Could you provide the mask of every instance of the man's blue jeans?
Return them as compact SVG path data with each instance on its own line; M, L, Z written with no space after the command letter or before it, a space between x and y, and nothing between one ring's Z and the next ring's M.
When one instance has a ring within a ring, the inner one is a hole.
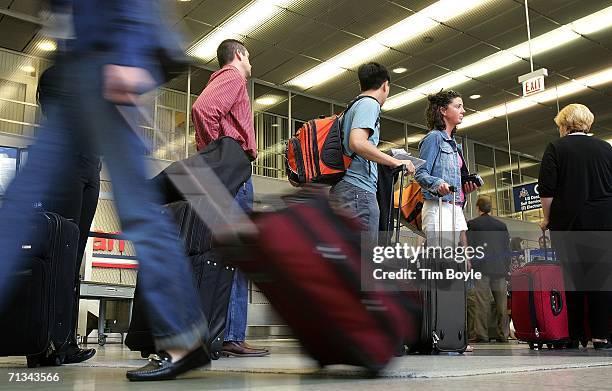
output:
M147 180L144 158L145 146L137 134L132 130L125 117L138 118L135 107L121 107L122 114L117 107L104 99L102 93L102 70L104 64L113 63L113 59L83 54L70 54L73 59L58 62L62 73L62 97L49 107L47 121L40 131L40 139L30 150L27 163L8 189L0 214L0 313L13 291L12 276L16 271L27 268L28 262L22 255L21 244L29 239L29 228L34 220L33 204L42 201L44 205L53 200L54 189L61 189L71 177L77 174L70 158L77 151L102 152L111 175L114 197L123 232L134 244L139 261L139 286L145 300L157 350L176 348L190 349L208 337L207 322L200 309L198 296L193 285L191 268L177 240L176 226L161 213L160 196Z
M225 336L223 340L241 342L245 340L246 329L247 325L248 291L248 283L244 275L237 268L235 271L226 321ZM248 213L252 210L253 204L253 189L252 180L250 179L240 187L235 199L233 207Z
M351 215L359 219L361 223L363 232L362 239L367 239L370 241L369 245L373 245L377 243L378 237L380 212L376 195L367 191L344 180L341 180L331 188L330 193L331 201L336 207L344 209Z

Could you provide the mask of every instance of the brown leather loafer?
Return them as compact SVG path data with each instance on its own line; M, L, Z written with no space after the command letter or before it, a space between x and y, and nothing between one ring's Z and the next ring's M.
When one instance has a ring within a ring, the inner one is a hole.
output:
M266 356L270 354L268 350L262 349L250 348L245 342L225 341L220 354L225 357L261 357Z

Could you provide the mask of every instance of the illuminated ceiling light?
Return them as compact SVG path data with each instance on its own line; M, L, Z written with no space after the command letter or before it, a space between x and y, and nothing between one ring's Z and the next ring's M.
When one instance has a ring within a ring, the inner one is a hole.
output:
M57 48L57 44L53 41L47 40L43 40L37 44L37 48L43 51L55 51Z
M187 51L188 55L209 61L216 57L216 49L223 40L233 38L241 38L261 25L282 12L284 8L296 0L256 0L251 2L193 45Z
M477 94L473 94L475 95L470 95L469 98L473 100L475 100L481 98L481 95Z
M33 66L29 65L26 65L21 67L21 70L27 73L33 73L35 72L35 68Z
M462 129L496 118L501 118L505 117L506 113L510 114L547 102L555 101L556 99L568 96L586 90L591 87L594 87L608 83L612 81L612 67L606 69L560 85L554 88L529 96L520 98L483 110L477 112L477 113L466 116L458 127Z
M262 106L268 106L276 104L280 100L278 97L272 96L266 96L255 99L255 103Z
M307 89L320 84L341 74L400 44L404 43L426 32L451 19L458 17L491 0L441 0L410 16L365 40L340 53L328 60L303 73L286 83L297 88Z
M397 68L396 68L392 70L393 73L400 74L405 73L407 70L407 68L401 67Z
M511 48L493 54L467 66L440 76L430 81L388 98L382 109L387 111L402 107L424 98L429 94L437 92L443 88L453 88L475 78L480 77L519 62L524 58L529 58L529 44L527 41ZM612 26L612 6L604 9L532 39L531 44L532 55L537 55L553 49L578 39L583 35L594 33Z

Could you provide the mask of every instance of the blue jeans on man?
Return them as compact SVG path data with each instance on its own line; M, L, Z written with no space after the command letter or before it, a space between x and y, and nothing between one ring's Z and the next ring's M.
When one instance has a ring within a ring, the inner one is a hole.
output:
M375 245L378 239L380 212L375 192L374 194L345 180L341 180L332 187L330 191L330 196L334 205L347 211L350 215L359 219L361 223L363 232L362 239L370 241L369 245Z
M236 269L232 285L230 299L226 321L223 354L233 356L261 356L269 354L267 349L255 348L250 346L245 343L246 336L248 303L248 282L243 273ZM249 213L252 211L254 194L253 189L252 179L248 179L240 188L235 198L231 213Z

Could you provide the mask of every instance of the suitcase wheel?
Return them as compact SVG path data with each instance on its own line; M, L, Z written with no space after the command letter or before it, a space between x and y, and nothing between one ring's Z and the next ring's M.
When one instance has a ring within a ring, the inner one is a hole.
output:
M540 343L537 343L529 342L529 346L530 350L538 350L542 349L544 344Z
M583 348L587 348L587 347L589 340L585 338L581 339L580 340L580 344L581 344Z
M220 357L220 352L218 351L211 351L210 356L212 360L218 360Z
M27 367L30 368L36 368L40 366L40 360L39 356L28 356L26 357L27 363Z

